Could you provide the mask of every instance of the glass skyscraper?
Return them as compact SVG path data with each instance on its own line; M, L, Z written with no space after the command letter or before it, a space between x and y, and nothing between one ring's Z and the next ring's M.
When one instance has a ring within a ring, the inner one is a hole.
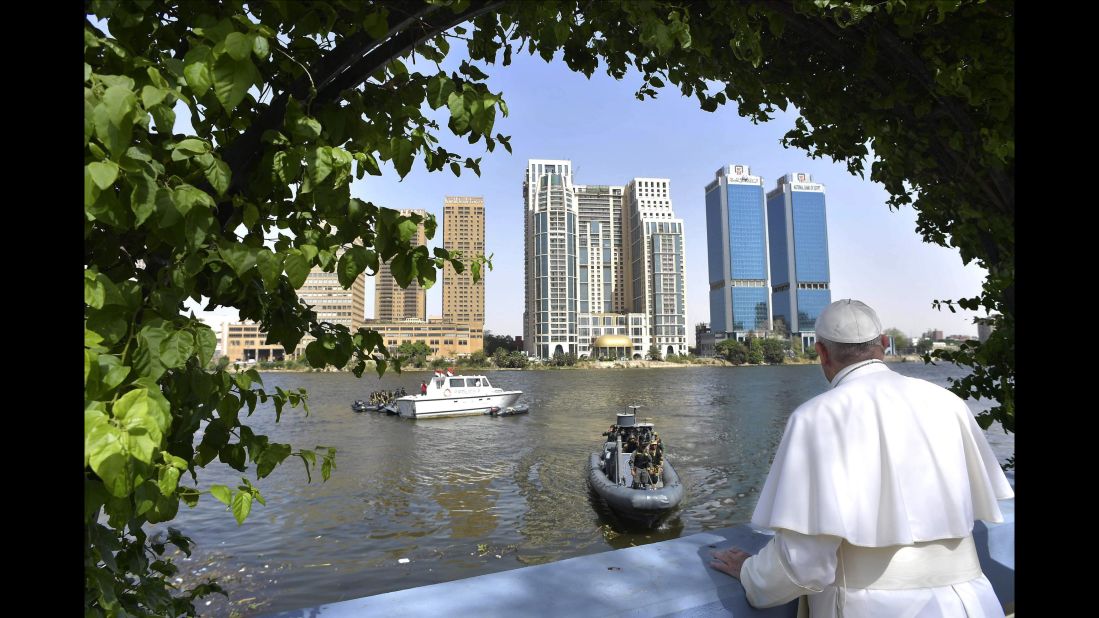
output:
M761 334L771 329L770 271L768 257L768 214L765 204L762 177L750 175L749 166L733 164L719 169L714 180L705 189L710 297L710 328L715 333L724 333L727 337L743 340L751 333Z
M791 173L779 179L776 188L767 194L767 214L769 222L772 303L775 329L801 337L803 346L808 347L816 342L815 323L820 313L831 303L830 278L824 185L813 182L808 173Z

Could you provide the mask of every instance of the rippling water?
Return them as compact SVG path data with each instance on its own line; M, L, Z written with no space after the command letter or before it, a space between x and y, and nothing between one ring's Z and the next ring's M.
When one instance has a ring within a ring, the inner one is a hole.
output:
M277 425L271 406L260 406L249 421L255 431L296 447L337 446L337 466L328 482L307 482L301 461L291 457L267 479L253 481L262 491L268 506L254 503L251 517L240 527L222 504L205 495L194 510L183 507L173 523L195 542L192 558L178 557L183 582L217 576L231 598L211 597L199 604L205 616L252 615L311 606L663 540L747 522L791 410L828 387L818 365L768 367L691 367L659 369L486 372L496 386L525 391L519 402L531 404L529 415L499 418L483 416L416 421L350 410L350 403L376 389L404 387L414 393L425 372L356 377L342 373L265 373L265 387L308 388L311 414L289 409ZM599 447L600 435L627 404L641 404L640 417L651 417L687 490L682 507L654 531L627 530L591 498L586 482L587 456ZM948 376L962 376L957 367L899 363L889 365L896 371L946 385ZM200 473L201 486L239 484L239 474L217 463ZM1002 462L1012 453L1015 439L995 426L986 433ZM974 411L989 407L975 401Z

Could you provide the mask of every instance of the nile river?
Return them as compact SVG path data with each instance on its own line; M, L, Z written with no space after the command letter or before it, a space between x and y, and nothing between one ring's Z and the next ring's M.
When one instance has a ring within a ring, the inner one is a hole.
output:
M218 594L198 603L204 616L253 615L301 608L679 537L748 522L788 416L795 407L826 389L827 384L818 365L766 367L691 367L660 369L538 371L487 371L495 386L524 391L519 403L530 403L529 415L500 418L481 416L417 421L350 410L350 403L380 388L416 391L426 372L370 374L359 380L349 373L263 373L266 390L304 387L309 391L310 415L287 408L276 425L272 406L260 406L248 422L256 432L296 447L337 446L337 467L323 484L318 469L308 484L301 461L290 457L268 478L256 482L253 466L248 476L261 490L268 505L253 504L252 515L239 527L226 507L206 494L193 510L183 506L172 524L195 542L192 557L177 556L181 580L189 583L213 576L231 593L228 602ZM627 531L592 504L586 482L587 456L599 447L601 434L627 404L641 404L640 417L651 417L686 488L684 504L654 532ZM956 367L892 362L891 369L947 386L946 377L963 375ZM218 483L236 487L240 474L217 462L199 473L201 490ZM995 426L986 433L1002 462L1013 453L1014 438ZM988 406L982 402L969 402L975 412Z

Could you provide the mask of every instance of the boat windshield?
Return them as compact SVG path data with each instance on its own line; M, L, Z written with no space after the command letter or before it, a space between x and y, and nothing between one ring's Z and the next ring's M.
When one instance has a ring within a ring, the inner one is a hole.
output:
M481 378L481 383L480 385L484 387L491 387L491 385L488 380L487 378Z

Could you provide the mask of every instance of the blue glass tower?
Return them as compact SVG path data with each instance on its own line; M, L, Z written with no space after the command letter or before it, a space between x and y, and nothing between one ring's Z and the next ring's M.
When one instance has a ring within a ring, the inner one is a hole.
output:
M706 187L707 246L710 289L710 324L713 332L743 340L750 333L760 334L771 329L770 267L768 262L768 212L765 206L763 182L761 177L750 175L749 166L734 164L718 169L715 180Z
M803 346L810 347L816 342L815 323L821 311L831 303L829 264L824 186L813 182L808 173L791 173L779 179L776 188L767 194L767 213L769 221L770 257L772 278L771 291L775 329L801 337Z

